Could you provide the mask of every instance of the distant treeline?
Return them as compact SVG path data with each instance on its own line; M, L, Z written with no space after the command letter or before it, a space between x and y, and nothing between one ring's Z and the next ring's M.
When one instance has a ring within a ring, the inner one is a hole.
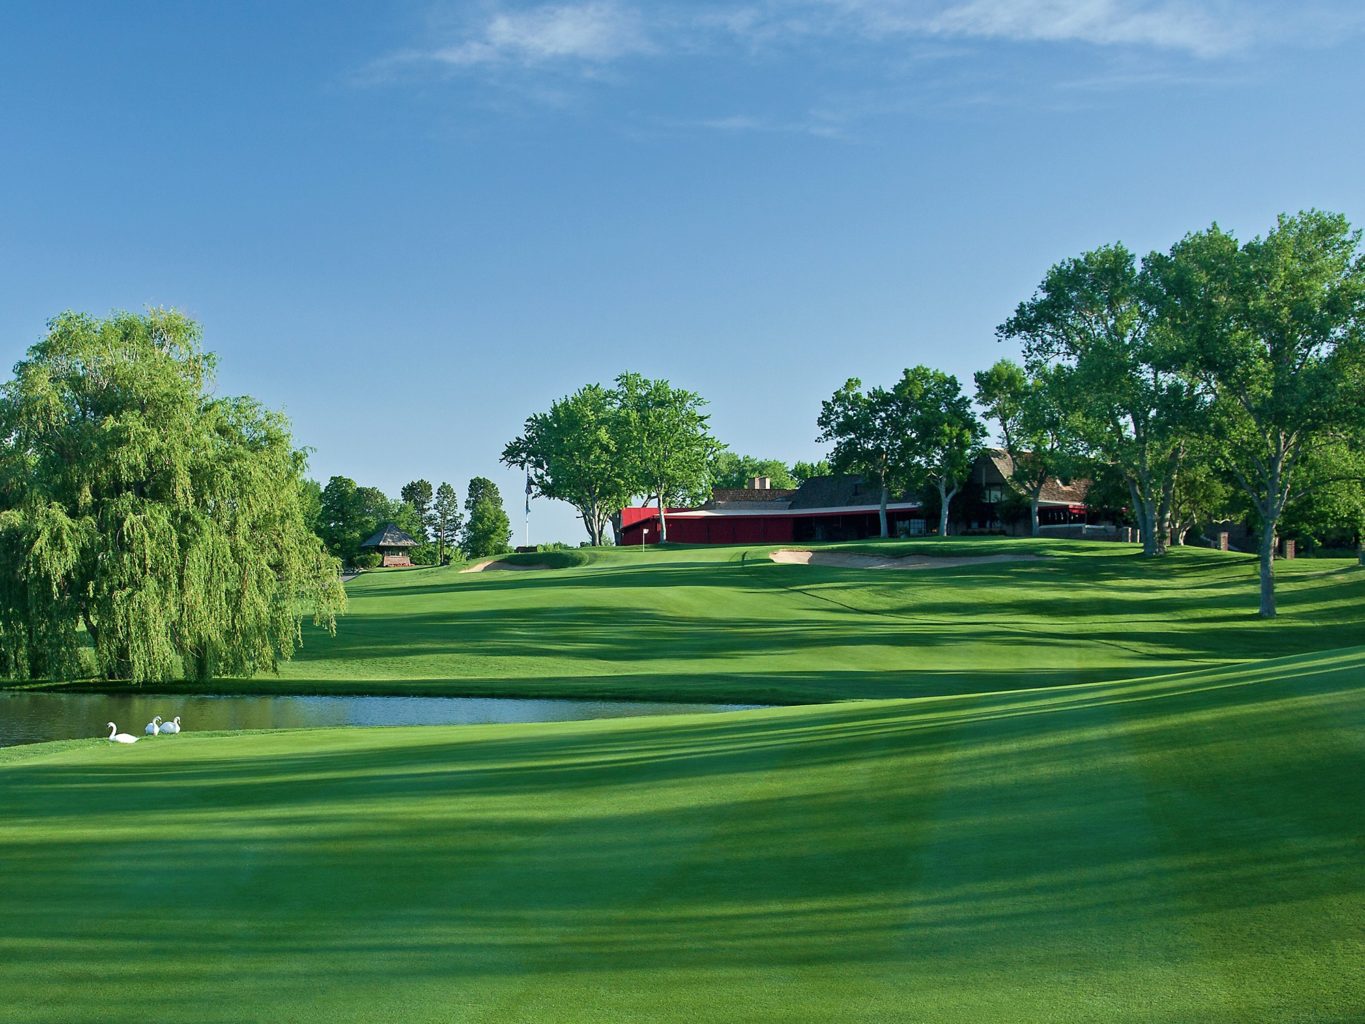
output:
M427 479L414 480L403 486L397 499L390 498L377 488L360 485L345 476L332 476L324 487L315 480L304 480L305 515L327 550L344 565L368 569L378 565L381 557L372 550L361 550L361 544L388 523L393 523L419 543L408 554L415 565L445 564L457 557L475 558L506 552L511 536L510 524L497 486L485 477L472 478L462 510L456 489L444 481L435 490Z

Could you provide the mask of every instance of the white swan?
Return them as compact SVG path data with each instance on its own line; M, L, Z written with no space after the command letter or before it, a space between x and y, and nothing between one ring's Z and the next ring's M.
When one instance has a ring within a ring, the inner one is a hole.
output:
M110 732L109 741L114 742L128 744L137 742L138 737L125 733L117 733L116 726L113 722L107 723Z
M155 736L159 734L161 727L161 716L157 715L146 727L144 732L148 735Z
M177 734L181 731L180 720L180 716L176 716L173 721L161 723L160 732L163 734L168 734L172 735Z

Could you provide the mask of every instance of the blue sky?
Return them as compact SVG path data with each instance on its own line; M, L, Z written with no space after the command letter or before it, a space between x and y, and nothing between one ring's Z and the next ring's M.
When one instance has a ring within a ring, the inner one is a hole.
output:
M12 366L57 311L178 306L202 321L224 393L250 393L288 412L321 480L337 472L393 492L414 476L464 486L475 473L499 482L520 535L520 480L496 461L526 416L582 384L637 369L707 396L716 434L738 451L786 459L815 458L818 404L850 376L882 384L919 361L969 377L1005 353L992 332L1055 261L1112 240L1145 252L1215 221L1247 237L1267 229L1278 212L1324 207L1365 225L1365 12L1355 3L1193 0L777 0L729 3L610 0L472 3L6 3L0 14L0 362ZM583 537L567 506L533 505L532 540Z

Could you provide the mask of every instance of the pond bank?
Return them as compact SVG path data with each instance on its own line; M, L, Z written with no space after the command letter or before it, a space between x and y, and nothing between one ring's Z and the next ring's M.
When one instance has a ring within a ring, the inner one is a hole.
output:
M48 741L107 736L107 721L117 722L119 730L155 742L173 742L175 737L145 737L144 728L157 714L167 721L180 715L185 731L205 731L315 728L345 726L390 726L553 722L750 710L760 705L660 702L424 697L184 695L160 693L115 694L0 691L0 747Z

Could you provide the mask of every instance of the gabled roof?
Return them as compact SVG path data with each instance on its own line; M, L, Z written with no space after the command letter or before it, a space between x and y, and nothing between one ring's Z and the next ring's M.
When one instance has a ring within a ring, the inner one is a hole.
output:
M794 511L806 509L823 509L839 507L879 507L881 495L880 488L875 482L870 483L855 475L830 475L813 477L806 480L792 498L790 508ZM891 494L890 501L899 504L916 502L914 496Z
M385 524L378 532L360 544L360 548L391 547L413 547L419 543L408 534L397 527L393 522Z
M1050 477L1044 484L1039 496L1040 502L1047 504L1083 504L1091 482L1087 479L1072 479L1065 481L1056 477ZM1010 453L1002 449L988 448L983 451L983 456L990 460L1006 482L1016 490L1021 490L1012 480L1011 476L1016 462Z

